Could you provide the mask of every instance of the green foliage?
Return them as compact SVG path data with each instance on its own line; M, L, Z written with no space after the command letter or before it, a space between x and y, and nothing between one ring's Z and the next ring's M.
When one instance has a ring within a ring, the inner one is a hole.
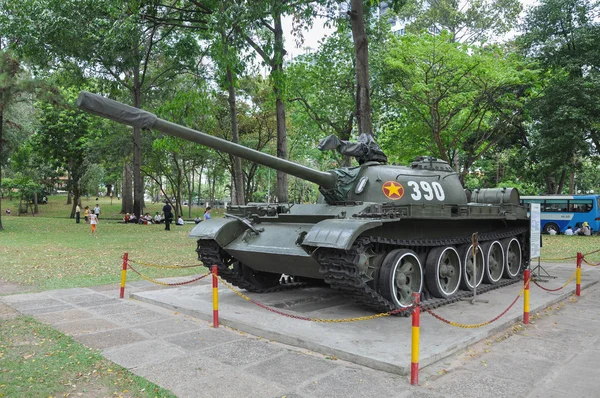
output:
M510 32L515 26L522 8L521 2L517 0L488 0L463 3L453 0L408 0L407 5L397 11L401 17L408 21L408 31L412 33L427 31L436 34L444 30L448 31L451 35L453 40L465 43L485 42Z
M348 140L354 127L355 107L354 97L355 93L355 76L354 67L352 63L353 49L352 43L347 39L349 32L345 29L341 29L325 39L319 47L319 51L296 57L287 69L289 92L289 99L292 104L292 117L295 126L301 127L308 134L312 134L314 140L335 133L340 139Z
M392 41L382 73L388 85L386 93L389 108L380 115L384 149L392 155L391 161L406 161L406 154L430 154L454 164L461 162L464 175L474 161L502 145L509 145L520 133L523 120L523 106L535 77L535 72L527 69L517 57L507 55L503 49L497 46L480 48L454 42L451 35L443 32L439 36L425 35L420 36L408 35Z
M592 157L598 157L600 149L600 59L597 42L600 32L600 25L594 17L600 9L600 3L584 0L545 0L530 10L525 20L524 29L526 33L519 38L518 42L523 52L536 59L545 70L541 94L537 100L532 103L531 113L536 122L532 125L529 138L531 163L529 170L536 178L544 181L546 193L559 193L564 191L571 173L581 175L584 171L583 160ZM573 185L568 190L574 190Z
M41 154L53 159L56 167L61 167L69 173L72 186L71 189L78 185L88 166L86 159L91 150L88 146L87 136L92 126L90 116L78 110L67 108L61 109L47 103L40 103L39 108L41 112L40 122L41 126L38 132L33 138L33 147Z

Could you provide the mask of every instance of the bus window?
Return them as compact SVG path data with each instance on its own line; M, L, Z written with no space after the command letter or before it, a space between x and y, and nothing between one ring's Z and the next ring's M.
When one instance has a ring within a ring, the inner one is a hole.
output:
M573 199L569 201L573 212L590 212L592 209L593 204L593 200L589 199Z
M564 199L546 199L544 204L542 206L542 210L540 211L547 212L554 212L567 211L568 209L568 200Z

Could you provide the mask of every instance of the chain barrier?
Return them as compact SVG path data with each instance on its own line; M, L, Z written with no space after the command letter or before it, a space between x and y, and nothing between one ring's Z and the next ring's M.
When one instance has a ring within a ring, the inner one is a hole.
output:
M585 259L586 258L582 256L582 258L583 262L590 266L596 267L594 266L600 266L600 263L591 263Z
M135 272L137 274L144 279L148 281L159 285L166 286L179 286L189 284L200 280L212 274L210 273L212 272L206 272L208 273L204 274L197 278L193 279L189 281L174 283L167 283L158 281L144 275L135 269L129 264L128 263L128 268Z
M224 284L226 287L245 300L254 304L268 311L287 317L295 319L320 323L345 323L369 320L393 315L410 310L414 307L406 307L383 313L359 317L336 319L327 319L315 318L299 316L280 311L258 302L245 295L226 282L219 276L217 276L220 282Z
M537 286L543 290L550 292L555 292L560 290L564 288L575 278L577 271L577 269L566 282L560 287L555 289L551 289L541 286L536 280L532 278L531 281Z
M488 325L494 322L500 318L508 312L514 305L523 294L526 288L523 288L517 296L509 306L501 313L490 321L485 322L477 324L462 324L448 320L435 313L429 309L423 308L424 311L430 314L437 319L452 326L467 329L473 329L483 327ZM530 277L528 281L525 285L532 279Z
M175 269L192 268L197 267L204 266L203 264L183 265L161 265L149 263L142 262L129 259L128 261L132 263L137 264L148 267L160 268L167 269Z

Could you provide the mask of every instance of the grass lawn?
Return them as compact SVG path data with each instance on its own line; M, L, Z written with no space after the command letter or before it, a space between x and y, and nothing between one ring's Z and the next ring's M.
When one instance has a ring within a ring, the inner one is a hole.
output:
M14 213L9 216L3 215L2 222L5 230L0 232L0 279L25 285L30 290L43 290L100 285L119 282L123 253L128 252L130 260L161 265L184 265L199 264L195 250L196 242L187 236L195 224L180 226L171 225L171 232L164 230L164 225L139 225L118 223L122 217L119 213L120 205L116 199L110 205L110 198L98 198L102 211L97 229L98 237L89 236L90 228L83 220L78 224L68 217L70 210L65 196L50 196L48 205L40 205L40 214L34 217L29 214L18 216ZM182 276L206 272L204 268L191 268L179 270L148 268L142 272L151 277ZM131 271L127 277L131 282L140 278ZM213 217L221 217L223 210L213 213ZM163 204L155 204L157 212ZM4 200L1 208L9 207ZM201 208L193 208L201 215ZM89 206L95 205L95 199Z
M0 397L65 397L69 396L94 397L175 397L173 394L105 359L95 350L90 349L46 325L40 323L31 317L20 316L11 320L0 321Z
M600 262L600 252L592 253L592 252L600 250L600 236L596 236L586 237L587 236L542 235L541 261L559 261L556 259L561 259L569 257L573 257L573 259L567 260L576 263L574 258L578 251L585 255L586 260L597 263ZM537 263L537 259L532 262L532 269ZM583 263L582 267L587 266Z

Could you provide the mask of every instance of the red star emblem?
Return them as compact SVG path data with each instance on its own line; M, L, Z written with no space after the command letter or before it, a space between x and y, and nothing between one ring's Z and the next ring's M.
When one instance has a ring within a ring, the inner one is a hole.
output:
M403 185L395 181L388 181L383 184L382 189L383 192L386 197L392 200L397 200L403 197L404 193Z

